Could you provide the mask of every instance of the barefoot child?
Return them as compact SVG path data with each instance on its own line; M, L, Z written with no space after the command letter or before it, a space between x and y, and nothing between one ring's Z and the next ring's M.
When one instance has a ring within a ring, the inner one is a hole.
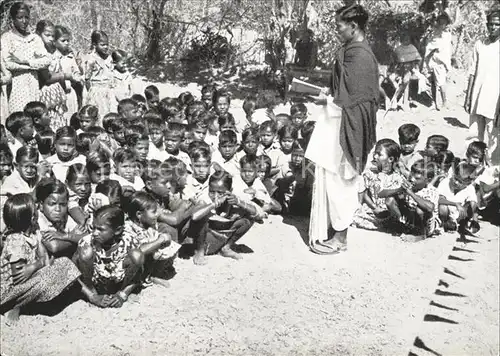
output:
M254 204L243 201L231 192L232 186L232 178L226 173L212 175L209 180L209 190L200 199L193 212L192 220L202 226L201 230L195 241L195 255L193 260L195 264L200 265L207 264L206 255L220 254L225 257L236 259L242 259L241 255L236 252L232 249L233 245L251 228L252 224L251 217L258 213Z
M160 212L159 207L155 199L145 192L136 192L127 200L126 211L128 218L125 222L125 233L136 237L146 258L145 268L146 268L145 278L151 277L151 282L163 285L168 284L161 272L165 271L166 263L172 265L174 258L181 245L174 241L168 233L158 231L158 219Z
M376 143L372 164L374 165L373 170L369 169L363 173L364 183L365 183L361 207L355 215L354 222L358 227L372 230L376 230L380 227L388 227L389 223L394 222L400 222L402 216L398 204L399 195L402 193L403 176L394 170L395 164L399 158L400 154L400 148L398 144L390 139L382 139Z
M475 178L475 167L465 162L461 162L454 167L453 176L442 180L438 187L438 191L440 195L439 204L439 215L444 227L445 231L455 231L458 227L462 230L468 230L473 233L477 232L479 228L477 210L477 197L473 182Z
M213 154L212 159L213 164L220 168L216 170L223 170L227 172L234 177L239 176L240 172L239 162L237 160L235 155L238 147L237 140L237 135L235 131L229 130L225 130L220 133L219 137L219 141L218 150Z
M85 297L90 303L102 308L113 307L121 307L127 300L130 294L140 285L142 272L145 260L144 254L139 248L139 243L136 236L124 233L125 216L123 211L117 206L107 205L97 210L94 214L92 235L87 235L80 241L75 258L76 263L82 274L82 291Z
M427 163L422 159L414 163L411 167L409 180L403 182L403 192L406 197L406 202L402 205L403 215L409 226L416 236L409 236L404 239L408 242L415 242L430 237L438 233L439 223L439 194L436 188L429 184L435 173L433 164Z
M90 176L84 164L77 163L72 165L68 169L66 179L65 181L69 191L68 210L69 216L79 225L83 226L88 225L89 218L90 216L86 213L87 207L91 193L91 185Z
M8 199L4 207L4 219L7 228L5 242L0 258L1 271L0 278L0 309L6 313L7 318L14 321L18 319L22 307L32 303L48 302L64 292L80 275L79 271L69 259L63 257L56 259L51 263L46 250L37 231L37 208L35 202L30 194L16 194Z
M280 143L276 142L277 131L276 122L269 120L267 120L260 125L259 129L260 141L260 145L262 154L266 155L271 159L272 163L271 174L271 179L276 180L283 177L283 170L288 171L288 161L283 151L281 150Z
M415 151L415 148L418 143L420 132L420 128L413 124L404 124L398 128L399 141L401 149L401 155L398 161L397 167L399 171L405 178L409 178L411 168L415 162L423 158L421 154L417 151Z
M128 148L121 148L114 152L113 160L115 164L116 174L111 174L110 179L117 180L121 184L122 188L129 187L136 191L142 190L144 187L144 183L141 177L137 173L138 157L135 152Z

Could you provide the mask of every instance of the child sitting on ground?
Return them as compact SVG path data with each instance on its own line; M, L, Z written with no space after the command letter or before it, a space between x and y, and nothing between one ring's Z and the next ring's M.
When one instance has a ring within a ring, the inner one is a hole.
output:
M43 160L47 160L48 158L56 153L54 145L55 139L55 133L49 128L44 130L36 132L35 138L39 152Z
M128 125L136 124L141 117L137 103L133 100L129 98L118 101L117 111L120 117L125 120Z
M297 104L293 104L290 108L290 115L292 119L292 123L297 127L301 127L302 125L306 120L308 116L308 111L306 105L302 103L295 103Z
M447 150L439 153L434 157L432 161L435 165L435 175L430 184L437 188L439 184L442 180L450 175L451 168L454 164L458 164L459 159L454 156L453 152Z
M189 152L191 162L192 174L187 176L185 188L183 190L182 198L185 200L189 200L193 203L196 204L202 193L208 191L208 181L211 164L211 156L210 149L204 145L198 144L198 142L194 142L190 145Z
M420 152L420 153L424 159L426 158L432 160L443 151L448 151L449 141L445 136L436 134L428 137L426 144L425 150Z
M114 152L113 159L114 160L116 173L110 175L110 179L117 180L120 184L124 190L128 187L135 191L143 190L144 186L144 183L141 177L137 173L138 157L136 153L132 150L128 148L121 148Z
M135 125L131 125L126 129L125 134L126 147L134 151L137 156L138 161L145 165L148 157L149 151L149 135L148 135L145 127L136 123Z
M412 165L408 181L404 181L402 186L406 201L400 205L404 218L413 235L402 237L406 242L416 242L433 236L439 233L439 194L436 188L428 183L433 179L435 173L434 164L430 163L426 163L422 158Z
M149 114L149 112L145 118L147 127L150 140L149 147L148 159L155 159L161 161L163 161L169 157L165 150L164 134L165 132L166 126L164 122L159 114Z
M277 199L283 208L283 211L293 215L306 216L310 213L312 201L312 191L314 180L314 165L304 157L305 151L299 144L295 143L291 155L291 159L289 165L289 171L284 178L280 179L276 183L278 187L276 194Z
M16 194L6 201L4 209L4 219L7 229L4 243L0 258L2 269L0 284L0 308L10 322L17 321L22 307L32 303L39 303L51 301L65 291L80 275L79 271L68 258L60 258L50 261L46 250L37 231L37 206L31 194Z
M144 92L144 96L145 96L148 109L149 110L154 110L158 111L159 97L159 89L154 85L150 85L145 88Z
M65 182L68 188L69 193L68 208L69 216L79 225L89 227L89 215L86 213L87 207L91 193L91 186L90 177L84 164L77 163L72 165L68 168Z
M164 141L165 145L165 150L167 154L167 158L172 157L176 158L182 161L189 167L191 163L191 161L188 154L180 150L180 146L182 138L184 134L184 125L177 123L169 123L165 131Z
M277 130L275 122L270 120L267 120L260 125L259 130L260 146L262 154L267 156L271 159L272 163L271 174L271 179L275 181L280 178L282 178L284 173L288 172L288 164L289 162L285 154L281 149L280 145L281 141L279 142L276 141Z
M110 144L110 149L114 151L120 147L124 147L126 144L125 136L125 132L127 127L127 122L123 119L119 118L112 121L110 125L110 129L112 133L110 136L108 133Z
M355 215L354 220L354 224L358 227L371 230L375 230L379 228L388 228L392 222L400 223L402 216L399 207L398 201L400 193L402 193L403 176L394 170L394 166L400 156L400 147L396 142L390 139L382 139L376 143L372 163L374 169L368 169L363 173L364 183L364 188L362 200L362 205Z
M258 155L262 155L263 153L262 147L259 145L260 141L259 136L259 131L258 127L249 127L243 131L242 136L241 150L236 153L236 158L239 162L243 156L247 156L251 157L255 159Z
M71 126L63 126L58 129L55 136L55 147L56 153L47 159L47 162L51 165L52 171L57 179L61 181L65 181L68 168L75 163L86 164L86 160L85 156L79 154L76 149L76 132Z
M84 226L78 226L73 219L69 216L68 207L69 193L65 184L53 178L44 178L38 183L34 193L36 201L39 207L38 222L40 232L42 236L42 242L51 255L71 257L75 251L77 242L87 233Z
M453 176L443 179L437 188L440 195L439 204L439 215L444 227L445 231L455 231L459 228L461 232L468 231L475 234L479 229L477 210L477 195L473 184L475 177L475 167L466 162L461 162L454 167Z
M253 223L252 218L257 212L256 206L241 199L231 192L232 188L232 178L226 173L211 175L209 182L209 188L200 198L198 203L195 207L193 212L192 221L202 226L200 232L195 241L195 254L193 260L195 264L200 265L207 264L206 255L220 254L221 256L236 259L242 259L241 255L233 250L235 244L251 227Z
M13 168L13 160L14 158L11 151L8 146L9 145L4 144L0 144L0 188L3 184L5 179L12 174Z
M229 130L225 130L220 133L219 138L219 143L218 150L214 153L212 157L212 161L214 166L217 171L223 170L229 173L233 177L239 176L240 172L240 168L239 163L236 158L236 152L238 148L236 131Z
M233 192L240 198L248 202L252 202L263 209L258 209L257 218L262 219L267 217L267 213L279 211L280 209L280 205L270 197L265 186L263 184L257 175L257 159L249 156L243 156L240 161L240 176L233 177Z
M82 291L87 300L91 303L101 308L114 307L121 307L127 300L129 296L140 284L145 258L144 254L139 248L140 244L136 236L125 233L124 229L125 221L124 213L118 206L108 205L99 209L94 213L92 234L81 239L75 258L76 264L82 273ZM165 241L159 241L160 246Z
M149 161L147 168L142 176L145 183L144 191L150 195L157 203L159 208L158 219L158 231L169 233L173 241L179 242L178 237L178 232L186 222L191 215L192 202L182 200L176 192L179 186L179 179L182 175L182 168L177 165L182 162L170 156L164 163L154 160Z
M90 178L91 184L91 191L94 192L97 185L101 182L109 179L111 172L111 165L109 157L106 153L102 152L92 152L87 158L86 168Z
M269 204L271 208L269 212L273 214L277 214L281 212L282 208L280 203L275 199L273 198L277 190L277 187L272 179L270 175L272 162L270 158L266 155L262 155L257 157L256 161L257 169L257 178L259 178L266 189L268 193L271 198L272 204Z
M24 114L31 118L33 121L34 127L37 132L42 131L46 129L50 129L51 118L50 117L46 105L43 103L38 101L34 101L28 103L24 108Z
M33 146L34 136L34 130L33 119L22 112L14 112L6 119L5 126L6 128L11 134L14 139L14 143L9 146L13 154L16 155L17 150L22 147L29 145Z
M10 175L5 178L1 188L2 195L12 195L20 193L31 193L40 179L45 176L50 172L50 167L42 162L39 162L39 153L36 149L29 146L23 146L16 151L14 165L15 168Z
M155 199L145 192L135 192L127 201L125 208L128 218L125 222L125 234L136 236L137 239L146 258L145 269L143 276L146 281L151 280L151 282L165 286L169 286L164 274L167 265L172 265L175 256L180 247L178 243L172 240L170 235L166 233L160 233L158 230L159 207Z
M418 143L418 139L420 134L420 128L413 124L404 124L398 128L399 141L401 149L401 156L397 163L397 167L399 171L405 178L409 178L411 168L415 162L423 158L421 154L417 151L415 151L415 148Z

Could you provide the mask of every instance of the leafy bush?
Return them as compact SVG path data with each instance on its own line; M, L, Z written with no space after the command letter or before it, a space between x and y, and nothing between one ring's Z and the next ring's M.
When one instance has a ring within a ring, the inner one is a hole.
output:
M226 66L234 60L235 58L237 48L229 42L227 38L218 33L216 33L210 29L200 32L200 35L195 38L191 41L191 45L184 56L184 60L190 63L198 63L203 67Z

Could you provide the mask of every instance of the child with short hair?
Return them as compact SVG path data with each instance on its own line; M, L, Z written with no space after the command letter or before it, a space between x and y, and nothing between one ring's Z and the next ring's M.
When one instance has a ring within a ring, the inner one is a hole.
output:
M110 125L110 129L112 133L110 137L110 149L115 150L126 145L125 134L126 128L128 127L127 123L128 122L121 118L112 121Z
M411 167L408 181L403 181L403 192L406 201L400 205L404 218L413 235L402 237L405 242L416 242L433 236L439 233L439 193L437 189L430 184L435 174L434 164L427 162L423 159L419 159Z
M256 99L256 103L255 110L252 115L249 121L251 126L257 126L268 120L275 120L275 115L273 110L276 104L276 95L273 91L269 90L265 90L259 92Z
M90 303L102 308L113 307L121 307L127 300L132 291L139 287L141 280L141 275L146 258L140 248L140 244L136 236L124 232L125 218L124 212L118 206L108 205L100 208L94 213L92 234L81 239L75 258L76 264L82 273L82 292Z
M364 183L364 188L362 201L362 205L355 215L354 222L358 227L371 230L375 230L379 228L387 228L393 222L400 223L402 215L400 210L398 201L402 188L404 177L394 169L396 163L400 156L401 151L399 145L394 141L390 139L382 139L376 143L372 161L373 169L368 169L363 173Z
M108 180L111 173L111 165L109 156L105 152L100 151L90 153L87 159L86 165L87 171L90 177L91 183L92 191L95 191L97 184L105 180Z
M184 116L187 122L187 124L190 124L193 120L195 118L199 116L208 112L203 101L196 101L186 107L184 112Z
M205 105L206 110L211 110L213 106L214 100L215 95L217 91L215 85L211 84L207 84L202 87L201 92L201 100Z
M131 99L135 101L137 105L139 113L140 116L143 117L147 110L147 102L145 97L140 94L133 94L131 97Z
M191 161L192 174L187 176L186 183L183 193L183 200L189 200L196 204L202 193L208 191L208 181L211 164L211 153L209 148L200 144L195 146L198 142L193 142L189 148L189 154Z
M405 178L409 178L410 174L410 170L414 163L419 160L423 158L421 154L417 151L415 151L415 148L418 143L420 133L420 129L417 125L411 124L404 124L398 128L399 141L401 149L401 155L398 161L398 167L399 171Z
M128 148L121 148L114 152L113 159L115 165L116 173L110 174L110 179L117 180L121 185L124 190L127 187L131 187L134 191L138 191L144 189L144 183L141 177L137 175L138 155L132 149Z
M295 103L297 104L293 104L290 108L290 114L293 124L297 126L297 127L301 127L302 125L306 120L308 116L308 111L306 105L303 103Z
M277 189L275 193L276 198L282 207L283 211L293 215L306 216L310 213L312 201L312 189L314 181L314 165L304 158L305 153L304 149L296 141L291 151L291 156L289 164L289 170L284 177L276 181Z
M163 121L167 122L173 121L178 122L182 122L183 118L182 108L180 106L177 99L171 98L163 98L159 103L159 111Z
M278 132L282 127L283 127L287 125L291 125L293 124L291 116L285 113L281 113L276 115L276 123Z
M158 226L159 208L156 200L144 191L134 192L129 198L125 208L128 218L125 222L125 233L136 237L145 256L145 270L143 274L146 283L150 281L164 286L168 286L165 276L165 267L172 264L177 252L181 245L174 241L168 233L158 231Z
M281 139L276 140L277 134L276 122L268 120L261 124L259 128L260 144L261 149L263 155L266 155L271 158L272 163L271 174L271 179L275 181L278 179L283 177L288 171L289 165L289 161L285 154L281 148Z
M234 177L239 176L240 172L240 167L239 162L236 157L236 152L238 148L237 137L236 132L229 130L225 130L220 133L219 138L219 144L218 149L212 156L212 161L214 165L218 171L223 170L227 172Z
M29 117L33 120L34 127L37 132L42 131L49 128L50 130L50 125L51 119L48 113L48 110L45 104L39 101L34 101L26 104L23 113Z
M10 147L13 154L15 155L17 151L20 147L25 146L32 143L34 136L34 130L33 119L22 112L13 112L6 120L5 127L12 135L15 141Z
M138 125L131 125L126 129L125 133L125 137L126 147L132 149L136 154L139 161L144 164L147 160L149 152L149 136L144 126Z
M146 103L148 108L148 110L154 110L158 111L159 97L159 89L154 85L149 85L145 88L144 93L144 95L146 99Z
M68 258L57 258L51 262L37 230L37 206L31 194L16 194L7 200L3 210L6 227L5 240L0 257L2 269L0 284L0 308L10 322L18 320L21 308L29 304L47 302L54 299L62 293L77 280L80 274L75 265Z
M56 153L54 145L55 141L55 133L49 128L40 131L39 130L35 136L35 139L37 144L38 150L43 159L45 160Z
M146 123L150 140L149 147L148 159L155 159L161 161L163 161L169 157L165 149L165 141L164 143L165 135L166 125L159 114L148 114L148 116L146 119Z
M439 204L439 215L444 227L445 231L454 231L459 227L461 232L467 230L473 233L477 232L479 229L477 210L477 197L473 182L476 177L475 174L476 167L466 162L461 162L454 167L453 176L443 179L437 188L440 195Z
M189 124L188 125L187 130L191 133L193 141L205 141L206 135L207 137L208 127L208 123L202 118L204 117L201 117L195 120L194 120Z
M259 155L262 155L263 153L262 147L259 145L260 141L259 135L259 131L258 127L249 127L243 131L242 135L242 139L241 150L235 154L238 161L244 156L249 156L255 158Z
M102 121L102 127L110 137L110 139L113 134L112 126L112 122L119 119L119 117L118 113L108 113L104 115Z
M183 174L182 169L178 167L178 163L183 163L172 156L163 163L155 160L150 161L143 175L143 179L145 183L144 191L154 198L158 204L159 210L159 214L158 219L159 223L158 230L161 232L168 232L174 241L179 242L177 228L181 228L185 224L187 219L190 217L192 204L188 201L183 201L177 193L178 190L182 184L179 180ZM184 172L186 173L184 166Z
M251 119L256 109L256 104L257 100L255 96L251 95L247 96L243 102L243 103L242 107L244 111L246 116L246 120L250 123L252 123ZM253 124L256 125L258 124Z
M121 99L118 103L117 111L120 117L124 119L128 124L133 124L137 122L141 117L137 103L133 100L129 98L125 99Z
M116 99L116 103L123 99L130 97L131 93L132 76L128 69L128 55L124 50L117 50L113 51L111 55L114 67L113 72L113 82L114 92Z
M480 141L475 141L470 143L466 151L466 159L469 164L476 167L476 173L479 175L484 171L486 162L485 163L488 146L484 142Z
M438 155L441 152L448 150L449 142L448 138L442 135L435 134L428 137L426 144L425 150L420 153L424 157L428 157L432 159Z
M270 175L272 163L270 158L265 155L261 155L256 158L257 172L257 177L261 180L265 187L271 197L273 197L277 189L277 187L274 182L270 179Z
M178 123L171 122L167 125L164 136L165 150L168 157L173 157L183 161L188 168L191 164L191 160L188 154L180 150L180 146L184 133L185 129L183 125Z
M442 151L435 156L431 161L435 164L435 171L436 169L435 175L430 184L437 188L440 182L446 177L450 175L453 164L458 164L459 160L451 151L447 150L446 151Z
M12 195L20 193L31 193L40 178L50 171L50 168L39 163L39 152L35 149L28 146L24 146L19 149L15 155L14 167L15 167L11 174L4 179L1 189L3 195Z
M263 209L258 209L256 217L260 219L267 217L266 213L275 212L281 210L279 204L271 198L265 186L257 175L257 159L249 156L243 156L240 161L240 176L233 177L233 192L240 198L248 202L252 202Z
M291 158L293 148L300 144L298 140L298 131L296 126L290 124L282 127L278 132L278 136L280 147L283 157L281 167L281 177L286 177L290 169L289 165Z
M86 157L78 153L76 149L76 133L74 129L69 126L63 126L56 131L54 146L56 153L48 158L47 157L47 162L51 165L54 176L61 181L65 181L67 173L68 167L76 163L86 164Z
M232 191L232 178L226 173L212 175L208 181L209 187L200 198L193 212L192 221L200 227L199 232L195 237L195 254L192 261L197 265L205 265L207 262L206 255L220 254L221 256L236 259L242 259L241 255L233 250L235 244L251 227L253 223L252 218L258 212L255 204L246 202L236 196Z
M51 255L71 257L75 250L77 244L81 237L87 233L84 227L79 227L69 215L68 210L69 193L65 184L58 180L53 178L42 178L34 190L35 199L39 207L38 222L43 244Z

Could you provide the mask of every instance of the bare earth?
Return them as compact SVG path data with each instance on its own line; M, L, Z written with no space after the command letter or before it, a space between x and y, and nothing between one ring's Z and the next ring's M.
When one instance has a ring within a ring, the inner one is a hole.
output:
M177 273L168 290L158 286L150 287L119 310L101 310L79 300L54 317L42 316L23 316L15 327L6 327L2 316L1 331L1 354L5 356L34 355L360 355L407 355L411 352L420 355L499 355L499 252L498 227L483 222L478 238L471 238L466 242L457 242L458 234L447 234L415 244L403 243L396 237L381 233L354 229L350 231L348 252L335 256L318 256L311 253L303 241L307 236L308 220L274 216L261 225L256 225L240 242L248 252L240 262L216 256L210 258L207 267L197 267L189 260L176 260L175 265ZM456 109L445 113L422 108L412 113L389 113L384 120L380 114L378 136L397 139L397 129L402 123L413 122L422 127L421 146L429 134L442 133L451 139L451 149L460 155L464 152L467 129L456 125L467 124L467 117L460 108L462 83L453 86L452 103Z

